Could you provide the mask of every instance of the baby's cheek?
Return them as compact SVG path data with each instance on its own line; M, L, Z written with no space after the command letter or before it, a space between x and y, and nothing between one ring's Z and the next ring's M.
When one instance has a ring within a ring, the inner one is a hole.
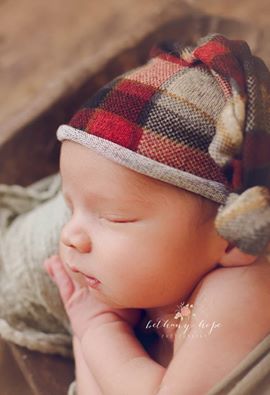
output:
M104 240L103 248L99 248L99 257L97 260L103 268L102 271L109 273L110 276L116 280L120 278L124 278L128 279L130 277L135 280L135 278L140 279L144 277L148 268L151 270L150 266L152 262L155 262L159 254L156 253L158 247L157 244L153 245L149 245L146 234L144 237L140 237L134 232L129 234L128 230L125 236L119 235Z

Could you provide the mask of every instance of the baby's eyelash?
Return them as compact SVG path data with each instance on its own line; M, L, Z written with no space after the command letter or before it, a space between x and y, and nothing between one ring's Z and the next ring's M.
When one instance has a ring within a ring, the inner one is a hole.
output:
M104 219L112 223L122 224L125 223L132 223L138 221L136 220L131 220L119 219L115 219L101 218Z

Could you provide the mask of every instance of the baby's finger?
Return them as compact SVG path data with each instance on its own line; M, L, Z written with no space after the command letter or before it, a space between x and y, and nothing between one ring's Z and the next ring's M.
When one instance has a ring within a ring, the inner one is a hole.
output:
M65 269L63 264L61 260L56 256L51 259L45 263L48 273L50 273L51 277L58 287L60 294L64 304L66 304L73 294L76 288L75 285Z
M54 281L53 274L48 260L46 260L43 262L43 266L45 270L52 280Z

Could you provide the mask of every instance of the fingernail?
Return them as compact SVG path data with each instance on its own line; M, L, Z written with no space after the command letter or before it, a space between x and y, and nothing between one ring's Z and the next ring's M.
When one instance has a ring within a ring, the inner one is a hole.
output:
M45 266L46 271L52 280L55 281L55 277L54 274L53 269L45 260L44 264L44 268Z

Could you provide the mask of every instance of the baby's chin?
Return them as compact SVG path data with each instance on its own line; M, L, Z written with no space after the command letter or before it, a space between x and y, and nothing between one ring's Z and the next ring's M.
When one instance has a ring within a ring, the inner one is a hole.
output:
M105 303L112 308L119 309L126 309L131 307L124 305L126 304L121 304L117 302L110 297L106 295L99 289L91 289L91 292L94 294L95 298L104 303Z

